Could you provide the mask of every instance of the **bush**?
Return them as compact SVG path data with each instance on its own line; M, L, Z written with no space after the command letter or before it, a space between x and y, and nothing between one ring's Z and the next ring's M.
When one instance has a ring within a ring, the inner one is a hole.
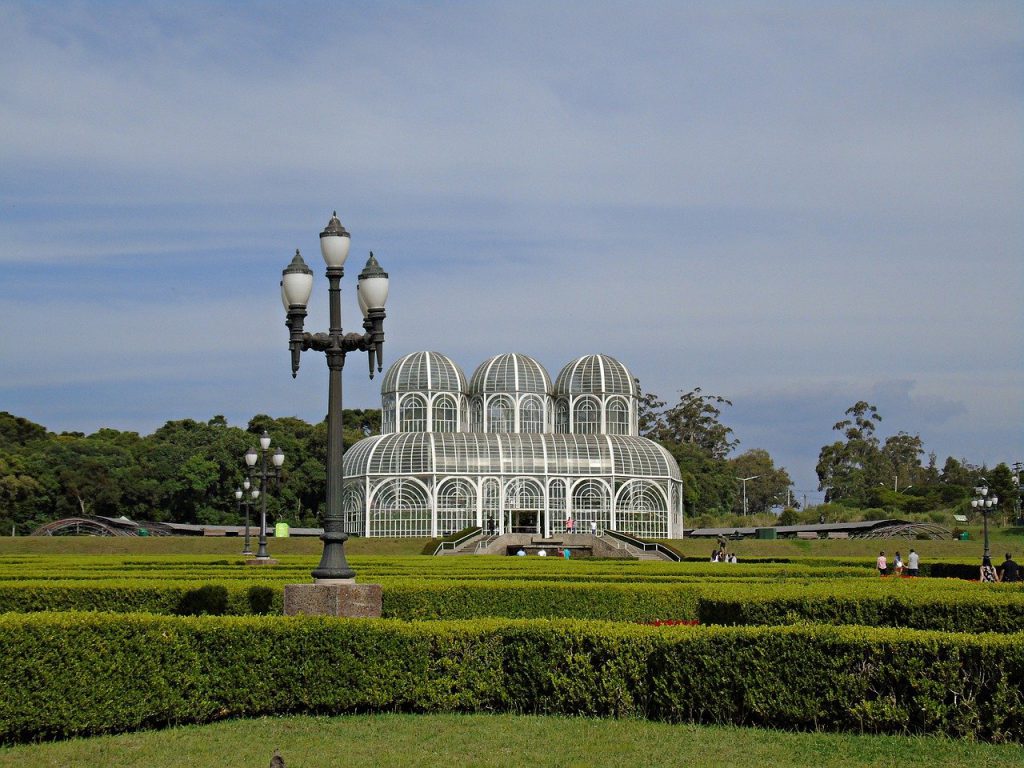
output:
M729 723L777 728L885 733L923 733L1001 741L1024 740L1024 648L1016 637L833 627L655 627L575 621L492 621L415 623L299 617L173 617L68 613L0 616L0 642L8 661L0 666L0 741L67 737L266 714L386 711L429 712L503 712L648 718L676 722Z

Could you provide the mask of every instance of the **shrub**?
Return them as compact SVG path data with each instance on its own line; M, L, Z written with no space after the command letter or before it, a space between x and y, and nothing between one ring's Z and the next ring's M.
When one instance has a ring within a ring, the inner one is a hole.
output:
M412 623L303 617L177 617L68 613L0 616L0 644L6 651L0 669L0 741L8 742L122 731L243 716L300 712L332 714L361 711L462 712L482 711L647 718L677 722L732 723L776 728L887 733L924 733L1002 741L1024 740L1024 648L1016 637L840 627L660 627L559 620Z

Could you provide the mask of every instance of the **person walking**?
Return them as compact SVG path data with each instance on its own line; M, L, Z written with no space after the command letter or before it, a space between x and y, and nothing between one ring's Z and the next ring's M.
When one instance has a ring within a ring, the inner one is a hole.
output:
M908 576L914 577L918 576L919 568L919 556L914 549L911 549L908 556L907 567L906 572Z
M591 533L594 536L598 535L597 534L597 528L598 528L596 520L592 520L590 523L590 527Z
M876 566L879 572L880 576L885 576L887 572L887 561L886 556L884 551L881 551L876 561Z
M1012 583L1020 581L1020 572L1018 564L1012 558L1012 553L1006 553L1004 562L1001 566L1001 571L1000 578L1003 583Z
M893 568L895 576L903 576L904 565L900 551L896 551L893 564Z

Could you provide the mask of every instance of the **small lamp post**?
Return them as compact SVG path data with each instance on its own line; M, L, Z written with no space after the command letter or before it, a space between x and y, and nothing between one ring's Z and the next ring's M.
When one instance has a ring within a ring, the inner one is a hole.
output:
M268 454L270 449L271 439L268 433L265 429L259 439L260 449L259 453L255 448L251 448L245 453L244 458L251 477L259 480L259 487L253 491L253 498L262 497L260 513L260 529L256 559L265 561L270 559L267 550L266 523L266 493L269 484L272 480L275 484L280 480L282 466L284 462L284 455L279 446L268 463Z
M254 501L259 495L259 489L253 488L250 493L251 484L250 480L246 477L242 483L242 487L237 489L234 493L235 497L238 501L240 506L244 506L245 514L244 521L244 546L242 554L252 556L250 540L250 495Z
M353 581L355 576L345 557L344 542L349 538L344 529L342 490L343 484L342 370L347 352L364 351L368 353L369 375L373 379L375 362L378 373L382 370L383 326L389 279L371 252L357 282L357 300L363 315L363 333L344 334L341 321L341 281L350 246L350 235L334 212L327 226L320 234L321 253L328 269L330 327L328 333L307 333L303 327L313 283L313 273L297 250L290 264L282 271L281 296L286 313L293 378L297 375L301 352L312 350L324 353L329 371L326 494L322 559L312 574L316 584L339 584Z
M971 501L971 507L982 512L983 520L983 557L987 559L990 558L990 552L988 528L988 517L992 509L998 505L998 497L994 495L990 497L988 496L989 490L986 478L980 478L981 485L974 488L977 497Z
M748 512L747 496L746 491L746 482L760 477L760 475L757 475L748 477L744 478L736 478L742 482L743 508L743 515L746 516Z

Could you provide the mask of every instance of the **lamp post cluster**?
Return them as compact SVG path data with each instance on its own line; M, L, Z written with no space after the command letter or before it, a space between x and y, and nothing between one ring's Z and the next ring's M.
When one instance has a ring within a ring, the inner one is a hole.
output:
M320 245L328 279L330 323L329 332L312 334L304 330L306 310L313 284L313 272L305 263L298 249L290 264L282 271L281 296L286 314L293 378L297 375L302 352L314 350L325 354L329 372L327 466L327 494L323 536L324 548L321 561L312 574L317 583L327 584L353 581L355 574L345 559L344 544L348 537L344 530L343 507L343 489L342 372L347 352L367 351L370 377L382 370L383 326L389 279L371 252L365 266L358 276L357 299L363 315L363 333L344 334L341 321L341 281L350 246L350 235L334 212L327 226L320 234Z
M255 448L251 448L245 453L244 458L250 477L254 481L259 480L259 488L253 492L253 498L261 497L260 512L260 528L256 558L260 560L268 560L266 529L266 494L269 483L272 482L276 485L280 480L281 470L285 457L279 446L268 460L270 450L271 438L265 429L259 439L260 449L259 453ZM247 518L246 549L248 549L248 520Z
M242 486L234 491L234 495L238 503L240 513L243 504L245 511L245 526L243 555L252 555L250 540L250 504L249 495L254 502L260 495L260 490L257 488L251 488L251 482L247 477L242 481Z
M988 496L989 490L986 478L980 478L980 485L974 488L976 496L971 502L971 507L982 512L983 520L983 544L984 548L983 557L987 559L990 558L990 552L988 528L988 518L989 514L998 504L998 497L994 495Z

